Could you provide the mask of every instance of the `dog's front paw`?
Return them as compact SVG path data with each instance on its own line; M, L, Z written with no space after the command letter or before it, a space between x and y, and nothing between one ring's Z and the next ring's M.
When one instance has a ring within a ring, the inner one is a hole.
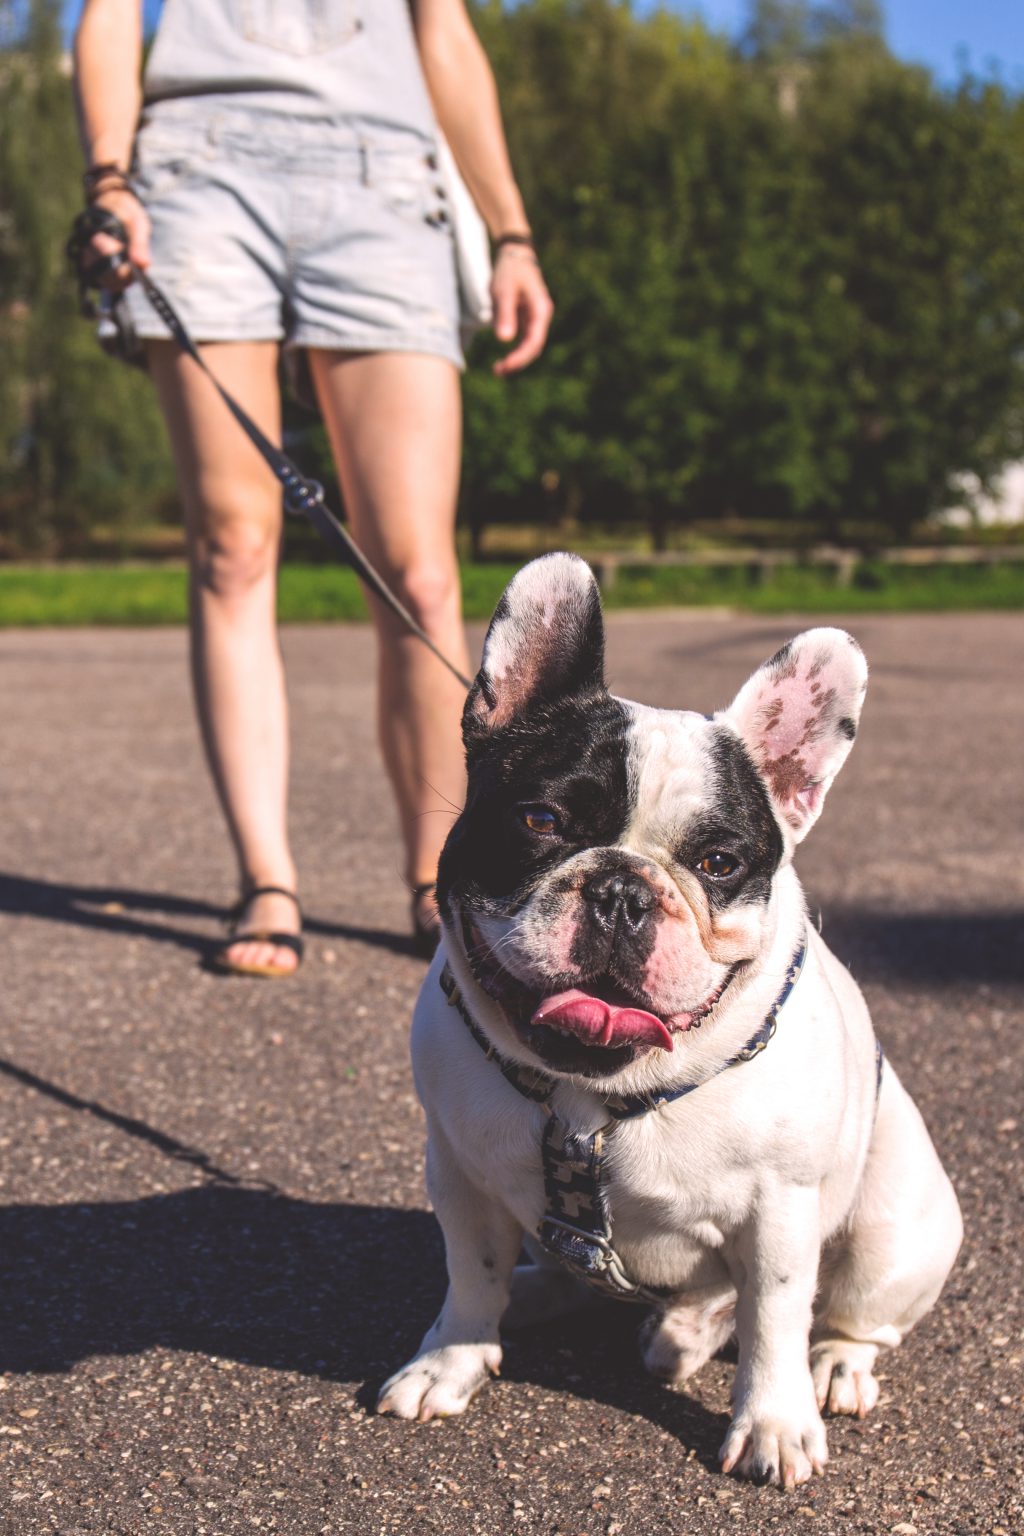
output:
M455 1344L421 1352L386 1382L380 1392L376 1406L377 1412L421 1422L462 1413L488 1377L499 1373L502 1351L498 1344Z
M819 1408L833 1414L847 1414L864 1418L878 1402L879 1386L872 1372L878 1346L843 1340L827 1340L813 1347L811 1354L811 1369Z
M818 1414L770 1415L748 1415L741 1412L733 1422L719 1454L722 1470L761 1484L769 1483L791 1488L808 1481L814 1473L822 1473L828 1457L825 1429Z

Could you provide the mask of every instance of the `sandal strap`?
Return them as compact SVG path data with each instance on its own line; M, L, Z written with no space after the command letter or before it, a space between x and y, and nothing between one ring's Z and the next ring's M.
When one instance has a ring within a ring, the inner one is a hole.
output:
M263 885L247 888L244 894L244 900L247 902L259 896L271 894L281 895L291 900L301 912L301 905L296 893L288 889L274 885Z
M301 923L303 915L301 903L295 892L283 887L272 885L262 885L247 888L241 892L238 899L229 912L229 920L233 923L239 919L251 901L258 897L266 895L280 895L289 899L295 904Z
M302 935L268 930L253 930L232 934L227 944L221 946L222 952L240 943L249 942L263 942L270 943L277 947L288 949L301 959L304 953L304 941Z

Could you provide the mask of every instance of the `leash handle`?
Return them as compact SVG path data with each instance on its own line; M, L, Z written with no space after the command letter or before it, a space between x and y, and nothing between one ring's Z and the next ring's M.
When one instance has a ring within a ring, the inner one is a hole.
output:
M472 682L451 662L417 622L327 506L321 483L303 475L293 461L273 444L210 370L166 294L136 263L128 260L131 272L180 349L193 360L213 384L226 406L280 483L287 513L306 516L325 540L335 546L362 581L430 651L466 690ZM96 307L88 290L100 287L102 278L122 265L127 258L128 235L121 221L108 210L94 204L75 219L66 250L78 278L81 309L89 318L96 318ZM84 261L94 236L99 233L108 235L124 247L124 252Z
M99 307L91 295L90 289L101 289L103 278L117 271L126 261L129 239L123 223L110 210L94 204L82 211L74 220L65 249L78 283L80 311L86 318L95 319L99 314ZM121 252L101 255L91 249L91 243L96 234L103 234L116 241L122 248Z

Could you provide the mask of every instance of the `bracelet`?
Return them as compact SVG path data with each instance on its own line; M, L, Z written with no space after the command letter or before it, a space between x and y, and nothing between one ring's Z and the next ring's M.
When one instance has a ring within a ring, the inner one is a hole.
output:
M529 232L507 232L501 234L494 239L493 244L495 255L499 252L502 247L511 245L525 247L531 250L535 250L534 236Z
M91 175L87 173L83 180L85 188L85 198L87 205L92 205L102 196L111 191L125 192L133 196L137 195L127 174L119 169L109 169L104 167L101 174Z
M91 164L85 171L82 176L83 187L87 193L99 182L112 175L123 178L128 174L118 162L105 162Z

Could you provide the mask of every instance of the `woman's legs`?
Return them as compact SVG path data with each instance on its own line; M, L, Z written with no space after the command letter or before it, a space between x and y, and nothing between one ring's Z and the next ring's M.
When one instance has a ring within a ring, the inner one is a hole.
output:
M352 525L361 547L423 628L457 667L468 672L454 532L461 445L461 401L457 369L441 358L409 353L359 354L314 350L308 356ZM395 792L406 853L405 875L411 886L434 880L440 849L465 794L460 722L465 690L377 599L370 600L379 642L378 724L383 756Z
M295 871L287 841L286 810L288 763L287 713L282 666L275 625L276 574L281 530L281 495L276 480L229 413L209 380L170 342L148 342L149 363L171 439L185 511L190 561L191 656L194 693L207 758L237 855L242 883L295 889ZM211 368L272 440L279 439L280 421L276 342L209 344L201 349ZM250 902L242 917L242 928L298 931L297 909L285 897L265 896ZM289 969L298 963L292 951L263 942L241 940L226 951L231 964Z

